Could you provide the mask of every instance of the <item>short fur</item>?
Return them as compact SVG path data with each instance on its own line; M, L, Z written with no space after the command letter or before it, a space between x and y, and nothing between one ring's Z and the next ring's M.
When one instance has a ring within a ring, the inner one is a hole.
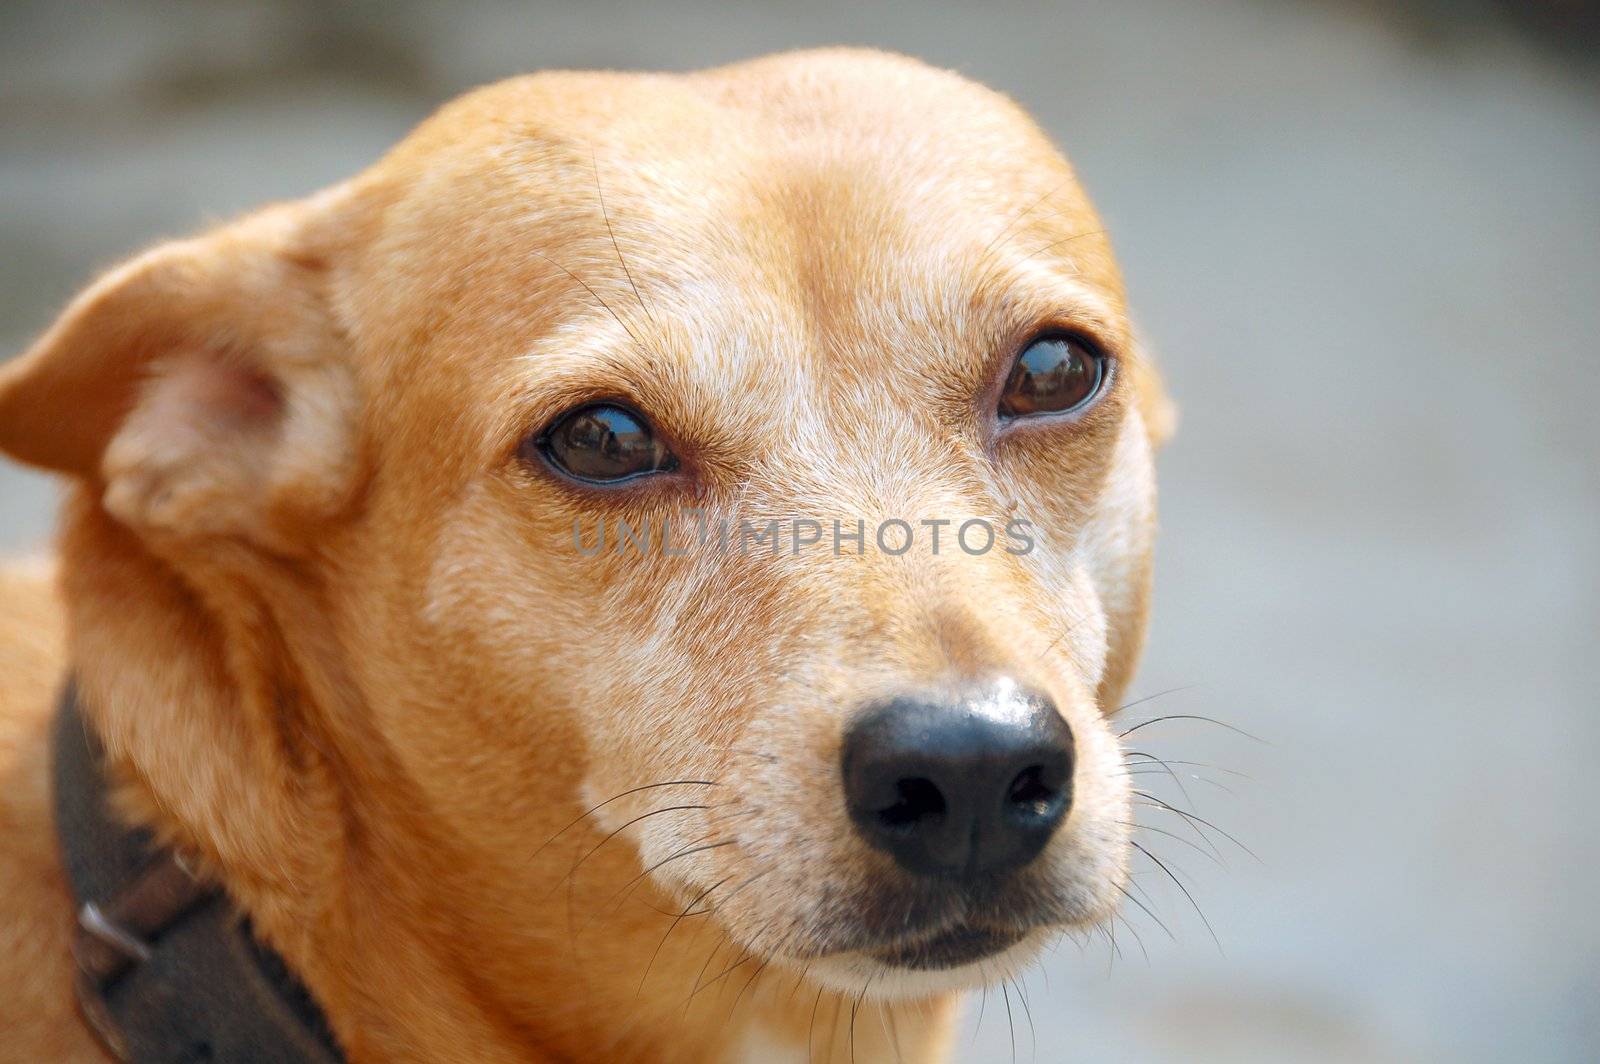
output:
M67 476L55 587L45 565L6 570L0 587L0 1059L101 1061L71 1006L66 941L72 917L48 817L45 733L53 696L70 667L111 756L122 813L199 858L316 995L352 1064L393 1061L942 1059L960 991L1016 972L1060 929L1106 919L1126 875L1128 788L1106 715L1129 681L1144 631L1154 510L1151 452L1171 421L1157 378L1136 345L1107 237L1063 159L1016 105L960 77L882 53L839 50L782 55L690 75L546 73L486 87L447 106L372 168L335 188L149 251L95 283L28 352L0 369L0 450ZM1029 935L991 962L932 974L889 970L868 955L908 897L890 860L854 838L839 795L839 735L853 709L888 692L1002 674L1050 693L1078 737L1072 814L1028 879ZM1042 543L1028 556L943 551L663 556L573 550L573 522L651 524L693 506L715 516L1032 520ZM589 398L626 399L648 413L678 449L684 468L623 492L582 489L529 460L518 445L563 409ZM991 414L1004 372L1026 338L1047 325L1090 332L1120 367L1110 394L1081 419L1000 427Z

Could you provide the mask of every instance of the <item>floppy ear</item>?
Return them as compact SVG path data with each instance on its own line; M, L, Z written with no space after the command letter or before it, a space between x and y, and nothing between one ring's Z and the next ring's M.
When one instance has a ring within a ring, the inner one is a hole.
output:
M336 509L349 494L354 468L354 389L326 292L327 262L300 245L297 204L253 215L200 238L161 245L112 271L79 296L29 351L0 369L0 449L22 461L103 484L103 502L114 516L138 530L185 535L243 535L282 549L293 539L293 526Z

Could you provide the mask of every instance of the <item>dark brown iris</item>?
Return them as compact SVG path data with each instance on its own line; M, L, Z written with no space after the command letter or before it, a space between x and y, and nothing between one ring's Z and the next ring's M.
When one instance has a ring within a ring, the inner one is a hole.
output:
M1070 411L1086 405L1098 393L1104 377L1104 357L1085 341L1073 336L1059 336L1036 339L1020 355L1007 381L1000 400L999 411L1002 417L1017 417Z
M563 414L535 443L546 459L560 471L577 479L602 483L614 483L673 468L673 455L641 416L614 404L591 404Z

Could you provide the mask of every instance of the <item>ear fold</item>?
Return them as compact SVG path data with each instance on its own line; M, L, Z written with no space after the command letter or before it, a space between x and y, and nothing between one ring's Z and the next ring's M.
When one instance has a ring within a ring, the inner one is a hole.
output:
M109 273L76 299L29 351L0 369L0 449L25 462L104 484L104 503L114 515L135 528L182 534L245 534L282 546L290 525L336 508L349 493L354 470L354 389L328 299L326 263L299 246L296 206L260 213L203 237L159 246Z

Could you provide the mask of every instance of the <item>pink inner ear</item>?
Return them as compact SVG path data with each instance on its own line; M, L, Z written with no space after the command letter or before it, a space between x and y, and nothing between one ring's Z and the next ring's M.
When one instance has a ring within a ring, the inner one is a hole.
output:
M151 405L160 409L163 416L202 430L208 425L243 430L259 429L275 423L283 411L283 397L279 386L268 376L250 367L222 358L195 355L172 360L158 369L148 396Z
M254 369L224 360L196 360L194 368L199 378L195 386L205 390L194 398L213 408L218 415L249 423L275 421L282 411L283 399L279 387L272 379Z
M273 470L283 457L282 437L287 411L286 395L273 379L243 363L205 351L172 356L156 363L131 412L107 448L101 467L107 483L105 503L110 513L131 526L194 533L240 533L261 528L262 508L270 503Z

